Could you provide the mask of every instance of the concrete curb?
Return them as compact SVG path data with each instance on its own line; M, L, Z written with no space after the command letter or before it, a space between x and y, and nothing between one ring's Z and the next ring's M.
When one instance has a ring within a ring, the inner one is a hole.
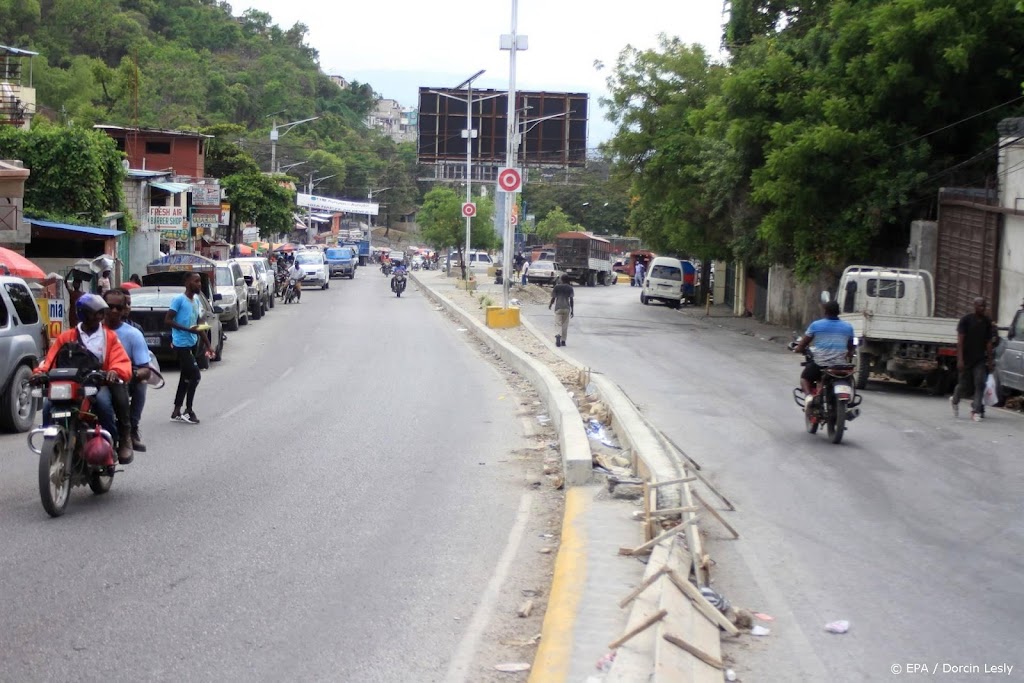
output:
M431 300L440 305L470 330L495 353L532 384L539 393L558 432L565 482L568 487L589 484L592 479L592 456L588 439L577 408L563 385L549 368L528 356L502 339L483 324L422 282L413 272L410 277Z

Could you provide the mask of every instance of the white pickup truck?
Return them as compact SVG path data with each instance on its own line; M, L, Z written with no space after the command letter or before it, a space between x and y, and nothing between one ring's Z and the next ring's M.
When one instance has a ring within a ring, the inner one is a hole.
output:
M931 274L927 271L857 265L846 268L841 278L836 296L842 319L853 324L857 348L856 365L856 388L865 389L871 373L884 374L913 386L927 382L933 393L949 392L956 382L957 319L934 317L934 286Z

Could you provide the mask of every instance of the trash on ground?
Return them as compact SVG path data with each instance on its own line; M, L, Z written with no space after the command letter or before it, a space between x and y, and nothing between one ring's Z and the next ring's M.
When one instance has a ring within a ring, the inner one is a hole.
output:
M538 415L536 419L541 425L545 425L549 423L551 418L547 415Z
M825 625L825 630L832 633L841 634L848 632L850 626L850 622L846 620L836 620Z
M730 669L727 669L724 674L726 681L737 681L737 676L734 670Z
M748 610L740 608L741 609L730 610L727 612L727 616L737 628L744 629L750 629L753 625L753 616Z
M750 630L750 634L754 636L766 636L770 634L771 630L765 627L758 625L754 625L752 629Z
M753 614L754 617L762 621L770 622L775 620L775 618L767 614L758 612Z
M534 607L534 603L533 599L528 599L521 604L517 610L517 616L521 618L526 618L530 616L532 612Z
M467 332L468 330L468 328L457 328L457 331L460 332Z
M599 671L606 672L610 670L616 657L616 652L609 652L602 656L598 661L596 667Z
M514 298L509 300L510 305L515 306L520 306L521 304L520 300Z
M724 613L729 609L730 605L729 601L723 596L709 586L704 585L699 587L699 589L704 598L720 611Z
M531 665L529 663L521 662L516 662L512 663L504 663L495 665L494 668L498 671L509 673L515 673L527 671L529 670Z
M587 422L586 431L590 439L595 440L608 447L618 449L620 448L608 434L603 424L598 419L591 419Z

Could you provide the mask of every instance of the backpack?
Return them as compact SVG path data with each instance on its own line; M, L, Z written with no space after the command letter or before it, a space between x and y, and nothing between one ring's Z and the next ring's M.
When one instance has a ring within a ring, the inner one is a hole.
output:
M54 368L71 369L77 369L79 377L84 377L88 372L102 369L102 364L93 353L89 351L81 341L80 332L76 331L75 339L65 342L58 351L54 363Z

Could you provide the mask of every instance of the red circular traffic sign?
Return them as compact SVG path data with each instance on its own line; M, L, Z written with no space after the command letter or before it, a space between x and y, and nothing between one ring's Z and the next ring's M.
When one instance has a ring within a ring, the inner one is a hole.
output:
M497 178L497 182L500 189L506 192L515 192L520 189L522 181L520 173L516 168L504 168L500 170Z
M469 202L464 202L462 206L462 216L471 218L476 215L476 207L475 203Z
M510 218L511 225L516 225L518 222L518 218L514 213Z

